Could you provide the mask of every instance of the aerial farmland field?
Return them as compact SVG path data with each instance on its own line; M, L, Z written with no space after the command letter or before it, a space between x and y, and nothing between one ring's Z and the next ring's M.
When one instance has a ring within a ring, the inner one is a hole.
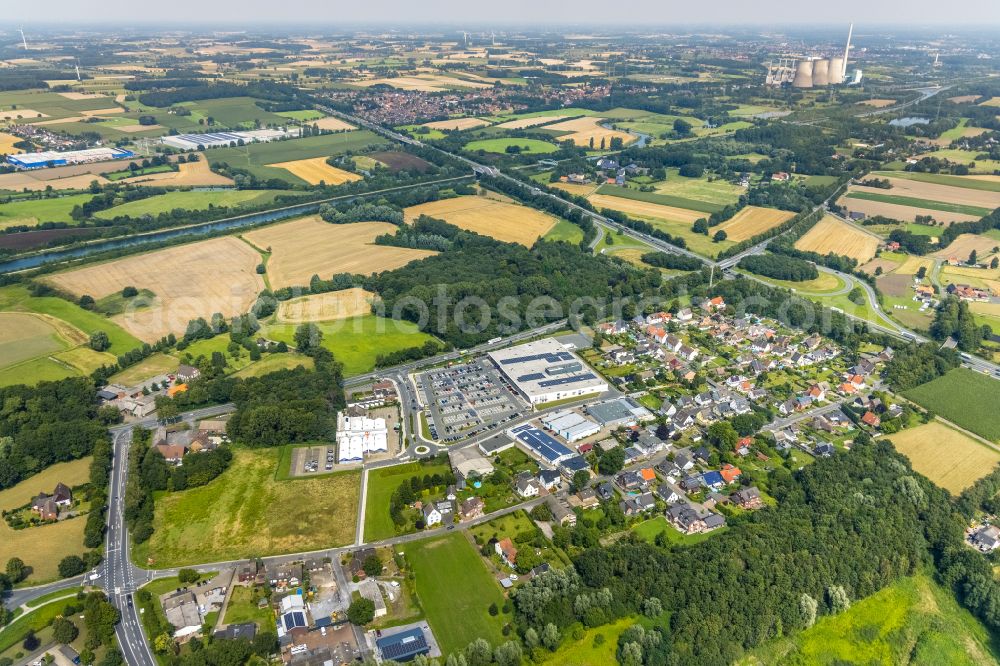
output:
M305 296L281 302L277 312L277 319L282 322L293 323L334 320L366 314L371 311L371 304L377 295L360 288L352 288L343 290Z
M904 392L906 397L964 428L990 441L997 442L1000 438L1000 393L996 389L995 380L969 369L957 368L929 382Z
M738 212L735 216L713 229L712 232L723 231L727 234L727 238L732 241L740 242L754 237L784 223L795 216L792 212L754 206L746 206Z
M832 216L826 216L815 225L801 238L795 243L795 247L800 250L816 252L824 255L831 252L856 259L860 263L864 263L873 258L880 242L878 238Z
M636 137L626 132L606 128L599 125L604 119L597 117L585 117L568 120L545 126L545 129L570 133L559 137L559 140L569 140L578 146L600 149L604 141L604 147L610 147L611 138L619 138L626 144L636 141Z
M360 175L331 166L326 163L326 158L321 157L270 164L270 167L284 169L311 185L317 185L323 182L329 185L338 185L348 182L352 182L363 179Z
M111 317L113 321L143 341L153 342L170 332L183 333L189 320L201 317L208 318L217 311L227 318L246 312L264 286L263 278L254 271L261 258L252 247L234 237L221 237L127 257L54 274L45 279L61 289L79 296L86 294L98 299L120 291L127 286L150 290L155 296L152 305Z
M270 284L275 288L308 285L313 275L319 275L325 279L336 273L353 273L368 274L400 267L411 261L436 254L431 251L373 244L373 240L379 235L396 232L397 226L383 222L363 222L347 224L330 224L314 216L265 227L245 233L242 237L261 250L271 252L267 267Z
M441 199L405 209L406 220L411 221L422 215L438 218L464 229L492 237L505 242L515 242L530 247L537 239L550 231L558 220L551 216L526 206L485 197L468 195L447 199Z
M903 430L890 436L892 442L898 450L909 458L914 469L956 496L992 470L1000 461L1000 452L939 421L932 422Z

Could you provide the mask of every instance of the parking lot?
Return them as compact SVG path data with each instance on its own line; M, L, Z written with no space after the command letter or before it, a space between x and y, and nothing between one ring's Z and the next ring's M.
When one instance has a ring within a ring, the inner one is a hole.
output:
M293 448L291 452L290 471L290 476L307 476L315 474L329 473L334 470L336 460L334 443L328 445L306 446Z
M433 438L445 442L452 442L474 436L526 413L528 409L527 403L506 383L488 360L483 359L464 364L429 371L419 375L419 386L430 417L428 424Z

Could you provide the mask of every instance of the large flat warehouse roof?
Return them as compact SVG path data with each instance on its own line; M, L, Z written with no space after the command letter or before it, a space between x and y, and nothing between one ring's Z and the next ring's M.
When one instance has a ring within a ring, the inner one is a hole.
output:
M540 398L556 393L595 393L607 390L607 383L575 355L554 339L548 338L500 350L492 351L488 355L508 380L533 402Z

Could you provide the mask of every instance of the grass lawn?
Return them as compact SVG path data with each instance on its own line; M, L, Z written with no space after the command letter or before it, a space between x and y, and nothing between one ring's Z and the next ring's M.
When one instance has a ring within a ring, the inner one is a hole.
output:
M691 178L680 176L678 169L670 168L667 171L667 179L653 184L658 194L675 196L692 200L699 200L713 204L726 205L730 203L735 203L744 191L742 187L721 179L710 181L707 177Z
M613 664L617 663L616 655L618 638L623 631L635 624L635 620L631 618L622 618L613 623L587 630L581 640L577 641L568 636L555 652L545 661L541 662L541 666L593 666L599 664ZM602 635L605 639L601 645L596 645L595 640L598 635Z
M70 214L74 207L86 203L94 196L88 193L41 199L17 199L7 203L0 203L0 230L13 226L24 225L32 226L45 222L58 222L75 223Z
M324 114L318 111L310 109L303 110L279 112L275 112L280 116L295 120L304 121L315 120L324 117Z
M940 149L917 157L931 156L941 159L946 159L959 164L969 165L974 162L976 167L970 167L970 172L977 174L991 174L996 170L1000 169L1000 160L977 159L977 155L982 154L980 151L970 151L958 149Z
M820 294L836 292L844 288L845 284L843 279L832 273L820 272L819 277L813 280L800 281L800 282L775 279L757 275L754 276L777 286L799 292L814 294L812 293Z
M40 596L25 603L28 608L36 608L53 600L67 600L75 596L85 588L81 587L74 587L72 588L56 590Z
M110 220L120 216L137 217L148 215L154 216L177 209L195 210L204 210L210 208L238 208L244 205L270 204L278 195L289 193L281 190L260 191L248 190L225 190L223 191L175 191L122 204L97 213L94 217Z
M928 200L919 198L884 194L864 191L852 191L847 193L846 198L859 199L936 210L977 216L981 217L989 214L993 210L986 208L960 204Z
M192 111L192 115L197 113L204 117L211 117L217 125L227 128L243 127L252 128L255 120L259 120L262 126L269 123L282 124L285 119L281 116L264 110L257 106L253 98L244 96L201 100L181 103ZM205 131L214 131L210 129Z
M365 316L316 323L323 333L322 345L332 352L337 361L343 364L346 377L372 371L378 355L398 350L422 345L433 337L421 332L413 323L382 318L371 314ZM266 328L266 337L272 340L294 345L295 324L277 324Z
M564 219L559 219L555 226L542 237L547 241L564 241L575 245L580 243L584 237L584 232L580 227Z
M786 663L827 665L842 664L924 664L929 665L998 664L989 631L957 602L951 594L924 574L901 580L866 599L854 603L850 609L838 615L821 617L813 627L795 635L772 640L737 663L743 666Z
M555 152L559 149L555 144L537 139L523 138L497 138L495 139L485 139L468 142L462 149L468 152L475 152L480 150L490 153L505 154L510 146L519 146L522 154L546 154Z
M487 611L490 604L503 605L504 599L498 584L489 573L484 562L463 533L456 532L442 538L410 543L400 547L404 552L414 575L416 591L426 617L443 653L447 655L463 649L476 638L484 638L494 646L506 641L501 632L503 621L502 616L491 617Z
M275 480L280 449L247 450L237 449L229 469L207 485L179 492L161 494L156 498L155 531L150 541L134 548L136 562L145 563L148 559L158 566L179 566L206 561L226 560L312 550L350 543L354 537L359 489L358 472L346 472L317 479Z
M274 620L273 612L268 608L258 608L257 601L261 596L253 586L236 585L232 589L230 598L224 619L224 623L228 624L254 622L261 628L268 627Z
M291 369L301 365L310 369L314 366L313 358L290 352L288 353L276 353L264 355L260 361L254 362L235 373L235 377L257 377L283 369Z
M661 533L666 533L668 542L672 544L693 545L701 542L725 530L724 527L712 532L689 535L682 534L669 524L666 518L661 515L636 524L631 528L638 537L648 542L653 543L656 537Z
M165 353L156 353L111 377L109 381L113 383L120 383L128 386L132 386L157 375L175 372L180 362L176 357Z
M110 172L102 175L107 179L113 181L121 180L127 178L174 171L169 164L163 164L161 165L141 168L134 170L126 169Z
M111 343L110 353L119 354L142 345L141 341L125 331L116 324L100 314L86 310L73 303L58 297L32 297L23 286L13 285L0 289L0 310L28 311L51 316L61 320L88 335L99 330L106 332Z
M354 131L264 143L256 143L241 147L209 149L204 153L211 163L226 162L233 166L244 168L297 160L336 155L349 151L356 151L371 145L381 145L385 142L372 132L365 130ZM272 169L274 173L283 173L282 169Z
M964 368L956 368L930 382L904 392L905 396L913 401L964 428L994 442L1000 440L1000 393L994 380L980 373Z
M414 477L422 477L427 474L446 473L451 468L446 464L435 464L427 465L417 462L412 462L401 465L371 469L368 474L365 516L364 537L366 541L376 541L392 537L398 533L389 513L389 504L392 494L403 482L407 482Z
M30 630L38 632L49 625L56 617L60 616L68 601L62 600L49 603L19 617L0 631L0 654L22 641Z

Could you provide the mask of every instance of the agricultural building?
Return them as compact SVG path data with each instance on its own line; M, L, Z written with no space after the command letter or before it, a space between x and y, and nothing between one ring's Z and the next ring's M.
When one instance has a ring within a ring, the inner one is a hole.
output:
M488 355L504 377L533 405L574 397L600 393L608 390L607 382L588 367L574 354L568 351L555 340L548 338L500 350L492 351Z

